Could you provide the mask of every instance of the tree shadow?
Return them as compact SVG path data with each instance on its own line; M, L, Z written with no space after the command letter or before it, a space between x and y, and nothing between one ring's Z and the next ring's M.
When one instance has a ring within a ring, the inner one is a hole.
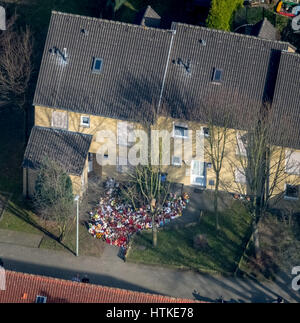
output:
M63 248L67 250L73 254L75 254L73 250L72 250L58 239L58 237L49 231L44 228L40 225L31 219L30 218L26 212L15 207L10 203L9 204L7 207L8 211L25 222L29 224L36 229L37 229L46 236L60 244Z

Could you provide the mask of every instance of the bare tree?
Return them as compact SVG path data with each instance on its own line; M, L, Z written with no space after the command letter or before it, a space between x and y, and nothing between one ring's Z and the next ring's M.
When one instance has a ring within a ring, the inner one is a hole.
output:
M237 169L243 179L243 183L234 183L234 190L243 195L249 196L244 200L253 218L253 239L255 247L256 257L259 259L261 255L258 230L257 225L261 217L267 210L271 201L273 206L281 200L284 196L283 187L285 182L290 179L290 175L287 171L286 166L286 162L292 154L294 150L288 150L284 147L274 144L274 127L272 126L271 111L271 104L268 102L264 102L256 115L249 124L248 128L242 135L238 132L236 145L237 149L236 159L230 160L232 170L235 177ZM284 129L279 136L284 143ZM232 192L232 185L229 186ZM277 129L278 133L281 130Z
M162 177L158 167L150 165L137 165L132 173L128 173L129 180L127 186L122 191L125 197L129 199L136 209L141 205L148 205L152 221L152 241L154 249L157 245L157 231L156 222L157 216L161 210L165 202L170 191L170 184L166 181L162 181Z
M158 165L153 165L151 155L152 154L150 141L152 140L151 132L154 123L157 119L158 115L157 110L157 104L153 103L148 106L149 113L141 117L143 127L147 134L148 138L148 143L147 165L138 165L133 169L127 173L128 179L128 183L122 191L124 196L133 204L134 208L137 208L141 205L148 205L152 221L152 241L154 249L157 245L157 232L156 219L170 192L170 184L167 180L163 180L162 175L161 161L162 159L162 147L160 146L158 155L159 163Z
M2 32L0 36L0 94L1 104L16 104L18 107L23 108L26 101L26 95L32 71L32 64L31 59L33 51L33 44L31 32L28 26L23 30L18 30L16 26L18 16L15 13L8 21L7 26L7 30Z
M24 29L18 28L17 21L18 17L16 13L7 21L7 30L0 32L0 107L15 106L19 108L24 112L25 130L25 138L27 134L28 112L28 107L26 106L28 90L33 69L32 59L33 49L33 41L32 34L28 26Z
M206 143L204 145L204 152L207 157L211 163L215 176L214 199L214 211L216 219L216 229L219 230L219 212L218 207L219 195L219 191L221 183L221 173L223 166L223 162L227 155L227 147L230 142L231 129L229 127L231 120L229 110L223 107L223 117L222 126L219 125L220 121L218 115L215 115L215 109L211 108L207 109L207 133L204 133L206 139ZM218 109L218 114L220 112Z
M42 164L38 173L35 187L34 204L38 212L43 218L54 222L59 230L58 241L62 242L66 233L68 225L73 218L73 214L74 200L73 196L72 183L70 178L62 166L53 161L46 159Z

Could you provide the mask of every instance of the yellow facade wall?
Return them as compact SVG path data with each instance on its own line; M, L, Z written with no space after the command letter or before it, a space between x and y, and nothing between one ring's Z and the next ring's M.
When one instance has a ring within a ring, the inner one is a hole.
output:
M237 151L236 130L232 129L229 131L221 175L220 189L227 190L233 192L242 192L246 195L246 185L235 182L235 168L240 165L239 161L241 157L237 155ZM117 137L117 124L119 120L105 117L90 115L90 127L87 128L80 125L80 118L83 114L68 111L68 130L93 135L93 139L90 149L91 153L96 154L102 144L96 141L97 131L104 130L112 131ZM191 169L189 165L175 166L162 166L162 171L168 173L168 179L173 182L177 183L181 183L185 185L191 185ZM193 121L179 120L163 117L159 117L156 124L151 127L155 130L166 130L172 133L174 123L186 124L190 130L199 130L207 125ZM52 112L56 110L54 109L36 106L35 109L35 125L45 127L51 127ZM103 166L94 168L102 178L113 177L120 180L124 178L124 174L118 172L116 166ZM214 189L214 186L208 185L209 180L215 180L215 175L213 169L206 169L206 178L207 188ZM74 184L74 190L79 192L80 188L81 178L71 177ZM171 138L170 148L171 146L170 156L174 155L174 139ZM196 139L194 135L192 140L193 152L194 157L196 148ZM143 129L143 125L137 123L133 124L135 129ZM204 161L208 163L211 162L206 154L204 154ZM291 182L297 181L300 177L295 177L291 178ZM281 190L284 190L284 181L281 185ZM87 165L85 170L87 183ZM207 147L207 139L204 138L206 147Z

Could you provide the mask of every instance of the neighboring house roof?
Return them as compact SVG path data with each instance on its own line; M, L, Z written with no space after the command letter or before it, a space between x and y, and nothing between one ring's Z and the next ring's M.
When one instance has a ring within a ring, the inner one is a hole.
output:
M195 119L207 121L207 109L213 109L217 112L222 111L218 118L222 124L222 118L226 109L231 115L234 128L246 128L249 121L257 111L263 99L267 97L272 97L275 84L276 73L281 51L288 49L289 43L272 41L250 36L177 23L175 24L176 34L171 54L163 99L170 108L173 117ZM215 69L220 69L222 74L220 83L212 82L213 74ZM189 72L182 64L178 64L178 59L182 60L184 64L189 65Z
M274 133L277 133L276 142L278 144L282 144L287 147L300 148L300 73L300 56L299 54L283 52L281 56L278 73L278 79L276 83L275 93L272 106L272 124L274 128Z
M273 98L281 52L293 47L290 43L178 23L172 23L172 30L164 30L81 16L56 12L52 12L50 24L34 98L34 105L58 108L78 112L134 121L153 120L153 106L160 106L160 113L166 113L173 117L207 122L207 108L216 111L218 124L222 124L225 110L231 115L232 127L239 129L246 129L249 122L260 108L263 100ZM102 68L100 74L92 73L93 57L102 58ZM221 70L221 83L211 82L216 68ZM66 47L67 60L65 65L61 54L54 54L54 45L62 53Z
M138 15L137 22L139 24L143 26L149 27L160 28L161 18L153 8L149 5L140 13L142 14Z
M277 40L278 36L278 32L276 28L271 24L267 18L264 18L264 19L255 24L252 28L251 34L254 36L260 37L261 38L273 40Z
M182 299L159 295L137 292L115 288L111 288L92 284L81 283L35 275L6 271L6 291L0 291L0 303L35 303L37 295L47 297L46 303L190 303L197 302L190 299Z
M35 126L32 130L24 156L23 167L27 167L35 169L39 167L43 162L47 158L58 163L61 166L69 173L79 176L82 174L92 139L92 135L89 135L62 130L39 127Z

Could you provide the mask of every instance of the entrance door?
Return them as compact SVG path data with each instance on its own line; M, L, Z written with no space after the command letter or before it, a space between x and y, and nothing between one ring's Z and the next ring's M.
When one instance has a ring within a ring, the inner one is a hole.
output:
M88 171L89 173L93 171L93 155L92 153L88 153Z
M205 163L201 161L197 160L192 160L191 165L191 184L194 185L200 186L204 188L206 187L206 170Z

